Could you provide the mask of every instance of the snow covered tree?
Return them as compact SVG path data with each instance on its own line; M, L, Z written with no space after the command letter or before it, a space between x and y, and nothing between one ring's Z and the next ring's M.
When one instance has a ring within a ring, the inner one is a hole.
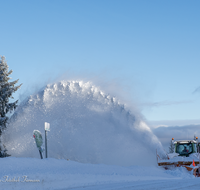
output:
M170 141L169 149L169 153L173 153L174 151L175 146L173 140Z
M1 56L0 65L0 157L6 157L7 155L5 147L6 146L2 144L2 139L1 141L2 136L2 132L6 129L6 126L8 122L8 115L7 117L8 112L11 112L15 110L16 109L18 100L12 103L9 103L10 98L14 98L12 96L12 94L20 88L21 84L19 86L15 86L15 85L18 81L19 80L12 81L14 82L9 82L10 78L11 79L9 76L12 72L12 70L8 71L8 66L4 56Z

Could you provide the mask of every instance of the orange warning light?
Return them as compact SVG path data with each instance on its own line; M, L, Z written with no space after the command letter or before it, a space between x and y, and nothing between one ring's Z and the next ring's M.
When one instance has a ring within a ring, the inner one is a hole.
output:
M171 139L174 140L174 138Z

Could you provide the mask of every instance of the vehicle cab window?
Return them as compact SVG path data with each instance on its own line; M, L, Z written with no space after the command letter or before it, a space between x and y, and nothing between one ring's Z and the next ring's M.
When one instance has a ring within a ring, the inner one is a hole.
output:
M193 151L192 143L179 143L178 145L177 143L176 153L179 153L181 155L186 155L192 153Z

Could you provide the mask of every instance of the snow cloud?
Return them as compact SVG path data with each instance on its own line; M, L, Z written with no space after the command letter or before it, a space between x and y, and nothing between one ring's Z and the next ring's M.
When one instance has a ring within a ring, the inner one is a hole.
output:
M98 163L124 165L151 165L156 164L155 155L156 148L162 150L162 145L143 120L141 114L135 109L127 109L125 105L116 98L102 91L90 82L76 81L63 81L50 84L37 93L29 97L23 102L20 105L15 113L12 117L9 125L3 140L10 155L17 157L40 157L32 136L33 130L40 130L44 136L44 122L49 122L51 126L51 130L48 134L48 147L49 157L58 158L62 158L87 163Z

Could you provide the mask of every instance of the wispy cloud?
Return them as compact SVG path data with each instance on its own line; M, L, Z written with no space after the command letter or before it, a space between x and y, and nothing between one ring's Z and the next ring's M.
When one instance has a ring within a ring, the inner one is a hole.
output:
M193 92L193 95L195 93L199 93L200 91L200 87L196 88Z
M148 121L148 124L152 129L157 128L161 126L165 126L169 127L167 126L172 127L177 126L177 127L189 125L200 125L200 119L188 119L184 120L154 120Z
M141 105L145 106L154 107L166 106L177 105L182 104L186 104L193 103L193 101L189 100L178 101L174 101L164 100L166 101L154 102L148 102Z

